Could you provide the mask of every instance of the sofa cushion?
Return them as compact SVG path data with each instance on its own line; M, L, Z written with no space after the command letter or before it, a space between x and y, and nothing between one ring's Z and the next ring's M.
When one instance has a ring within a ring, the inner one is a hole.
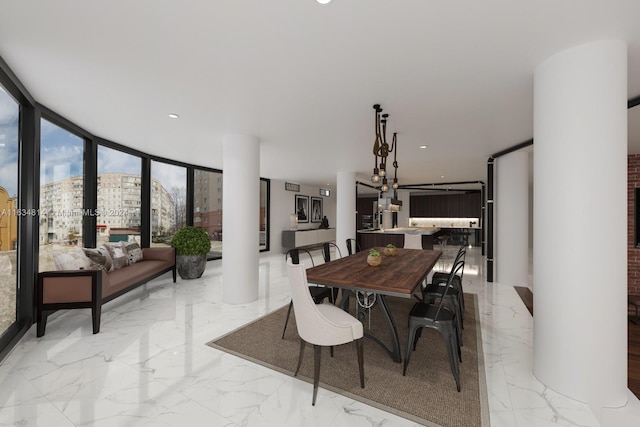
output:
M83 250L86 255L92 262L91 268L100 268L106 271L112 271L112 260L107 249L103 246L96 248L83 248Z
M171 265L164 261L152 260L144 260L144 261L136 263L127 267L112 271L108 273L108 283L103 283L103 298L111 295L117 292L151 277L167 269Z
M126 253L120 241L119 243L105 243L104 246L107 250L112 261L113 270L119 269L128 265L128 258Z
M56 270L72 270L87 269L91 266L91 261L85 254L82 248L76 248L69 252L65 252L57 253L53 255L53 260Z
M122 242L122 246L128 258L128 264L131 265L143 260L143 252L138 243L134 241L130 242Z

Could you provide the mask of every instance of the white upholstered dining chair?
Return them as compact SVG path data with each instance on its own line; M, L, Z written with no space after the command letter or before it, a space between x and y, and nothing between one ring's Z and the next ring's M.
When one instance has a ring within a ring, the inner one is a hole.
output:
M305 343L308 342L314 346L314 384L312 405L315 405L319 381L321 352L321 347L326 346L331 347L355 341L356 343L361 388L364 388L363 347L363 326L361 322L343 310L331 304L315 304L309 292L305 267L300 264L293 264L290 259L287 264L289 281L292 295L296 323L300 340L300 350L297 367L294 376L298 374L303 358Z
M420 233L415 234L405 233L404 236L404 243L403 248L408 249L423 249L422 242L422 234Z

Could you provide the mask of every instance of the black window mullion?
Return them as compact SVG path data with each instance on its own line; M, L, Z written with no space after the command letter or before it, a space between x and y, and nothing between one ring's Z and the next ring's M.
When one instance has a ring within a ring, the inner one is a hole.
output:
M151 241L151 159L148 157L142 157L141 186L141 202L140 219L141 247L150 247Z
M187 168L187 172L186 195L186 225L190 226L194 226L194 174L195 168L191 166Z
M93 140L85 138L84 143L84 182L83 186L84 194L84 200L83 205L86 213L90 215L84 215L83 220L83 245L86 247L96 247L97 241L96 235L97 225L97 217L95 214L97 211L97 144Z

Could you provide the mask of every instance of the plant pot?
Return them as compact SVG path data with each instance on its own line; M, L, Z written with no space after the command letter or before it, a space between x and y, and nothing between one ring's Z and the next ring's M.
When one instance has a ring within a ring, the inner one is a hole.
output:
M384 247L384 254L387 256L397 256L398 254L398 248L390 248L386 247L385 249Z
M379 266L382 262L382 257L380 256L373 256L369 255L367 258L367 263L371 266Z
M206 255L176 255L176 264L177 270L179 274L182 279L193 279L200 278L205 270L207 259Z

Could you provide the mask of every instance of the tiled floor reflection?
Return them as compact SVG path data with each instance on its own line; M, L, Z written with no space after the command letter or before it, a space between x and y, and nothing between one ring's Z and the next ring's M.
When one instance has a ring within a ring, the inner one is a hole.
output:
M173 284L167 275L106 305L103 311L101 333L92 335L89 310L63 311L50 317L45 337L35 338L35 325L0 366L0 425L43 426L415 426L415 423L320 388L316 407L310 405L312 387L307 383L207 347L205 343L289 303L290 299L283 255L262 255L260 262L260 300L249 304L232 306L221 303L221 260L209 262L204 276L200 279ZM507 427L546 426L598 426L597 422L585 406L553 393L532 376L532 319L512 287L486 283L479 248L468 250L464 291L478 293L479 299L491 426Z

